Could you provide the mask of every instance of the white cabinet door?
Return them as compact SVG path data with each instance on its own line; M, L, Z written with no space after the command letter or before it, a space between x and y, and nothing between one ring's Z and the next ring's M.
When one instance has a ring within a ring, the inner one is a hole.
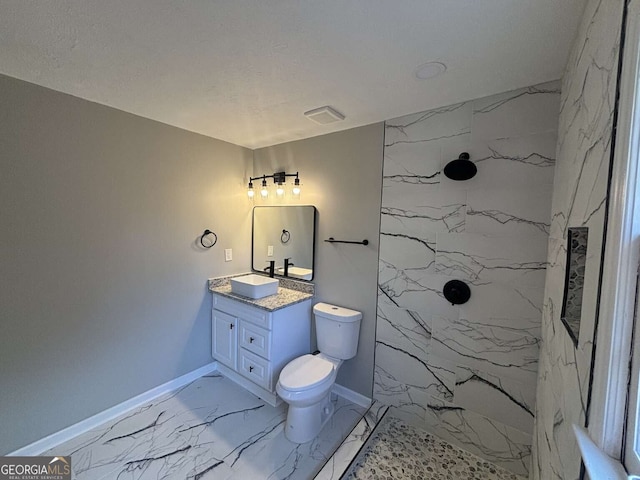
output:
M212 356L221 363L235 370L237 363L237 337L236 333L237 325L237 318L222 312L213 309L212 320Z

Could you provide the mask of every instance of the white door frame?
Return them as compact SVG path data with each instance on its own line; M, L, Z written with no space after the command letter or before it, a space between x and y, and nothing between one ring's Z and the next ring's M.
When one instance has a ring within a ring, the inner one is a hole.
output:
M640 89L638 83L640 76L640 0L631 0L628 7L626 37L623 53L618 116L610 194L599 317L588 430L595 443L613 458L621 459L628 385L637 269L640 256L640 195L636 195L640 182Z

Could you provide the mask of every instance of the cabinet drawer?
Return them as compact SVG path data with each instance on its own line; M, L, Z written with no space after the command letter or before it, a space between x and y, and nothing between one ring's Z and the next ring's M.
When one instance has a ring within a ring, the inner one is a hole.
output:
M239 301L231 299L218 295L213 294L213 308L227 313L233 316L244 319L264 328L271 329L271 312L266 311L243 303Z
M270 363L266 360L254 354L243 349L239 349L239 362L238 369L240 374L266 389L270 389Z
M240 321L240 346L268 360L270 360L271 332L255 325L242 319Z

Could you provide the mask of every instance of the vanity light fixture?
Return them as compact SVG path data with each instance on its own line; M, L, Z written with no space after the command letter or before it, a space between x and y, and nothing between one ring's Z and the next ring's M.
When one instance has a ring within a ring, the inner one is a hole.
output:
M283 171L281 172L277 172L271 175L265 175L254 177L250 177L247 192L249 198L254 198L253 181L262 179L262 184L260 192L261 196L264 198L268 197L269 193L267 185L267 178L273 178L274 183L277 185L276 190L276 194L280 197L284 195L285 191L285 183L287 177L295 177L294 184L293 183L292 193L296 196L300 194L300 185L299 174L298 172L289 174Z

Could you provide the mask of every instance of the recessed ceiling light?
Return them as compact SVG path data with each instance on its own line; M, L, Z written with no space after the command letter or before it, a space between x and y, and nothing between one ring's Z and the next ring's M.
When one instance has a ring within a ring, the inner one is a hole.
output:
M445 64L438 62L429 62L419 66L415 69L414 74L417 79L424 80L433 78L445 72L447 68Z
M311 120L322 125L336 122L344 120L345 116L339 112L328 106L325 106L305 112L304 111L304 115Z

